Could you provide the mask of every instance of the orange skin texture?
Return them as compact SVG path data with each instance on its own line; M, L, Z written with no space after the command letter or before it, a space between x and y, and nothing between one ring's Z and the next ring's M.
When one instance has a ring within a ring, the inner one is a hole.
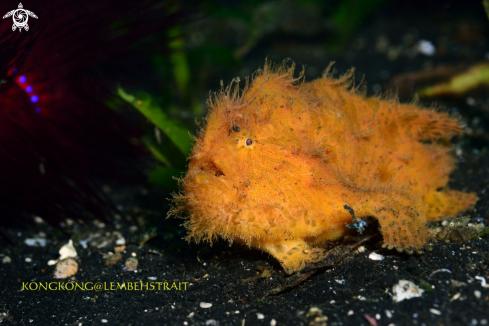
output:
M191 154L188 172L182 181L183 193L176 195L171 215L187 214L185 225L189 231L188 240L212 240L218 237L240 242L269 253L279 260L288 274L302 270L308 264L325 258L325 250L313 247L326 241L336 240L352 231L345 226L353 222L352 215L344 206L352 207L356 219L374 218L378 220L385 245L409 251L418 250L426 244L428 237L426 222L440 220L472 207L478 198L474 194L445 189L456 162L447 143L451 136L461 131L461 126L447 114L421 108L413 104L401 104L396 100L384 100L378 97L367 98L351 87L353 70L339 79L332 78L326 71L322 78L309 82L293 77L294 66L273 68L268 64L258 72L240 96L237 87L228 86L209 101L210 112Z

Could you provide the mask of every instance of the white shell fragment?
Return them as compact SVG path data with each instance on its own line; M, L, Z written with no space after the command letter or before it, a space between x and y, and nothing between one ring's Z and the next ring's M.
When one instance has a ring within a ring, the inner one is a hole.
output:
M212 307L212 303L201 302L200 305L201 308L208 308Z
M126 244L126 242L125 238L118 232L113 233L117 235L117 238L115 244L118 246L122 246Z
M417 44L416 45L416 50L420 53L427 56L432 56L436 53L436 49L432 42L431 42L427 40L419 40Z
M384 256L381 255L374 252L372 252L371 254L370 252L369 259L372 260L379 261L384 260Z
M404 300L422 296L424 290L418 287L417 285L410 281L406 280L400 280L399 283L393 286L393 295L394 293L393 299L395 302L399 302Z
M430 308L429 311L433 314L437 315L441 315L442 314L441 311L438 310L433 308Z
M90 237L85 238L87 239L79 240L79 244L85 249L89 248L88 247L88 243L93 239Z
M73 243L71 239L70 239L68 243L63 246L59 251L60 256L59 259L59 260L63 260L67 258L72 258L77 257L77 253L73 245Z
M78 264L75 260L71 258L67 258L67 259L59 261L57 265L54 273L54 277L58 279L63 279L72 276L76 274L78 270Z
M488 288L489 287L486 282L486 279L482 276L475 276L475 280L476 279L481 281L481 286L485 288Z
M42 247L45 247L47 242L46 239L40 238L28 238L23 241L29 246L34 246L38 245Z

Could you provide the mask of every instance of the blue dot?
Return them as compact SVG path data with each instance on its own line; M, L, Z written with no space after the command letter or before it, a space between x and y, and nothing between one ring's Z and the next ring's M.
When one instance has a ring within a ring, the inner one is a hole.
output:
M17 68L14 68L13 73L16 73L17 72Z
M26 81L26 77L25 76L21 76L19 79L20 84L21 83L25 83Z
M38 102L39 99L37 95L32 95L30 99L32 103L34 103Z
M41 109L37 107L36 109L35 107L35 112L39 114L41 111Z
M27 86L26 88L26 92L30 93L31 92L33 91L33 87L31 86Z

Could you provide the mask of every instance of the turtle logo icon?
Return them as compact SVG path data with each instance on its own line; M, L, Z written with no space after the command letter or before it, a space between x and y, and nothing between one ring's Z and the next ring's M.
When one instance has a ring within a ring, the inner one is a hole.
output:
M28 21L28 17L30 16L37 19L38 17L32 12L28 10L23 9L23 7L22 3L19 3L18 8L9 12L3 16L3 19L7 18L11 16L13 17L13 21L12 30L15 31L18 27L18 29L20 33L23 27L27 32L29 29L29 27L27 23Z

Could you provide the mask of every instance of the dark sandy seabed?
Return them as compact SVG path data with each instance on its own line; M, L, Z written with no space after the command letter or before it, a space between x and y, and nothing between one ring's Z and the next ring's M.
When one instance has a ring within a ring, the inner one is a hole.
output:
M26 229L10 229L7 234L16 244L0 249L0 321L6 325L306 325L370 325L365 315L372 317L377 325L489 325L489 291L476 276L481 276L489 281L489 235L461 243L440 241L433 244L433 250L420 255L409 255L381 249L381 237L375 237L365 244L363 252L353 252L333 268L321 270L301 284L281 294L263 298L266 292L283 284L287 276L275 260L260 252L220 242L211 247L206 244L188 244L181 239L185 234L179 220L164 220L169 204L163 199L170 196L155 189L130 188L126 189L112 189L110 193L126 215L140 222L132 228L121 218L113 226L96 223L90 226L67 225L66 229L73 232L80 270L71 280L78 282L170 282L189 282L186 290L155 291L21 291L23 282L51 282L54 267L46 265L49 260L58 258L58 250L70 238L43 223ZM355 65L357 81L364 75L369 95L386 90L392 78L401 74L444 65L469 65L486 60L489 54L487 40L489 33L488 23L481 6L476 0L464 6L440 5L439 1L428 7L421 1L410 2L394 1L372 15L353 36L342 53L332 58L324 52L320 36L304 39L266 40L250 53L242 71L230 71L224 76L217 73L209 88L218 89L220 79L227 81L237 75L244 77L263 64L265 56L276 63L290 56L298 65L306 64L306 78L310 80L319 76L330 61L335 60L339 73ZM436 99L437 105L461 116L467 127L464 134L453 139L459 164L450 183L451 188L476 192L480 198L474 210L464 213L474 221L489 224L487 185L489 181L488 135L489 97L486 90L472 93L461 98ZM392 287L402 279L411 281L427 290L419 297L397 303L392 299ZM102 254L114 251L116 237L115 230L127 240L122 260L111 266L104 265ZM424 56L411 49L419 39L431 40L439 52L436 56ZM139 262L137 273L123 271L125 261L134 252ZM47 238L46 246L27 246L25 238ZM75 240L93 238L86 250ZM414 89L407 88L405 99L400 88L401 100L409 101ZM373 251L386 258L380 261L368 259ZM140 247L140 242L155 232L157 227L157 235ZM210 308L201 308L201 302L213 304ZM421 100L422 105L430 106L433 101ZM6 256L10 257L11 263L1 263Z

